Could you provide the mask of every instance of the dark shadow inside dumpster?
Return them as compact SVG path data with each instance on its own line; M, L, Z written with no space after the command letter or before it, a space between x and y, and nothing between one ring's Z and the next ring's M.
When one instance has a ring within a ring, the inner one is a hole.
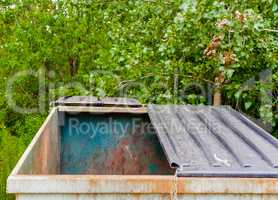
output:
M98 114L84 113L78 114L68 113L64 113L63 118L63 122L60 129L61 133L60 174L84 174L107 175L169 175L175 172L171 169L161 146L147 114Z

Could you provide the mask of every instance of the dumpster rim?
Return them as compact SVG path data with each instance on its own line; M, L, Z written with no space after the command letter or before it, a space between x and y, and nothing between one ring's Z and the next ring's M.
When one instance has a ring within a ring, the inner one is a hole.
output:
M168 194L172 192L174 181L175 181L174 176L169 175L165 176L155 175L46 175L16 175L8 177L7 193L35 193L61 193L70 194L74 193L87 194L107 193L130 194ZM278 178L218 178L196 177L178 177L178 194L278 194Z

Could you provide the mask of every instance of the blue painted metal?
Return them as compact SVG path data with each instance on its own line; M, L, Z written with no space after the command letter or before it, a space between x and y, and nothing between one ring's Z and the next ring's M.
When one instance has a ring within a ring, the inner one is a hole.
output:
M151 125L147 115L114 114L100 115L86 113L82 113L77 115L66 113L64 116L64 124L61 128L61 174L123 174L142 174L146 175L151 174L173 174L173 171L170 167L160 145L157 137Z

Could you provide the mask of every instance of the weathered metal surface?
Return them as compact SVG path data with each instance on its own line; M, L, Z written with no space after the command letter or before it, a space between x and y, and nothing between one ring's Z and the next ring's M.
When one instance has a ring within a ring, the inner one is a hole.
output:
M60 155L59 144L60 142L58 130L58 117L57 110L55 107L50 113L48 117L38 132L25 152L19 161L12 173L12 174L59 174L60 162Z
M129 174L157 174L161 175L166 174L174 174L168 163L161 147L148 119L147 115L112 114L106 115L97 115L88 113L74 114L65 113L64 118L64 124L61 128L61 174L101 174L105 175L114 174L124 175Z
M23 175L10 177L8 181L8 191L12 193L16 193L53 194L73 194L77 193L82 194L170 194L173 189L174 181L173 176L155 176L145 175L140 176L136 175L131 176L127 175L122 176L118 175L111 176L87 175L77 175L79 176L67 175L39 176L24 176ZM177 194L193 194L197 195L204 194L216 194L220 195L239 194L258 194L262 195L273 194L278 195L278 179L268 178L217 178L179 177L177 185Z
M152 122L158 134L160 140L165 150L166 155L172 166L180 167L178 174L179 176L214 177L278 177L278 141L273 137L262 129L258 127L252 122L240 114L228 107L194 106L173 106L167 105L163 106L153 105L149 105L149 114Z
M72 112L77 113L88 112L97 114L110 113L123 113L140 114L146 114L147 112L147 108L142 106L142 107L120 107L97 107L79 106L57 106L59 112Z
M58 99L55 103L55 105L75 106L118 106L135 107L139 107L142 105L135 99L128 98L124 98L116 97L118 98L110 97L99 98L92 96L70 96L66 97L62 97Z
M53 195L45 194L38 195L29 194L25 195L18 195L18 196L17 200L82 200L136 200L171 200L171 198L167 195L159 195L155 194L149 195L144 194L136 195L130 195L108 194L94 195L78 194L57 194ZM236 195L237 194L229 195L213 195L207 194L205 195L182 195L178 196L178 200L277 200L278 196L276 195Z
M60 155L58 151L60 147L59 131L57 127L58 120L57 113L58 109L54 108L38 132L8 179L7 184L7 192L16 194L17 200L90 200L109 200L113 199L126 200L170 200L175 185L177 185L178 200L267 200L274 200L278 199L278 178L234 178L228 177L224 178L190 177L180 177L176 180L172 175L159 176L161 175L110 175L53 175L59 173L59 169L55 169L59 166ZM118 142L114 146L114 151L109 152L120 153L125 158L132 158L133 162L138 155L136 150L141 145L151 145L145 142L144 137L138 136L135 131L134 135L125 134L120 138L116 138ZM145 110L141 110L133 115L128 115L129 118L118 119L119 116L126 116L113 114L122 124L130 125L131 118L139 116L138 127L146 127L142 124L150 123L144 114ZM260 129L241 116L237 116L249 127L253 130L260 130L258 135L261 135L267 142L270 139L272 145L276 144L274 143L269 135L265 135L263 130ZM123 147L131 142L134 143L135 152L131 151L131 157L129 152L122 153L126 148L117 148L119 143ZM104 108L104 113L110 113L105 115L99 110L94 108L91 111L96 113L92 116L105 116L109 118L111 110ZM70 107L63 107L64 111L75 113L80 107L77 106L73 111ZM76 146L78 154L82 155L86 146ZM104 145L108 141L107 146L113 146L109 139L103 141ZM82 107L82 113L77 115L70 114L70 116L84 115L84 110ZM109 171L114 174L120 169L115 167L115 171ZM121 110L121 113L128 113L128 111ZM127 165L128 174L131 166ZM68 142L74 142L75 141L68 138ZM74 153L73 158L79 158ZM39 157L38 164L34 163ZM154 150L147 152L154 152L158 149ZM228 135L229 132L222 132ZM139 131L140 133L149 131ZM106 154L111 156L116 154ZM131 131L123 131L126 133ZM74 163L78 163L73 159ZM148 166L145 161L145 166Z
M81 194L63 194L47 195L43 194L39 195L25 194L27 195L18 195L18 196L17 200L170 200L168 196L169 195L154 195L156 194L150 195L143 195L145 194L139 195L128 195L112 194L94 195L96 194L91 195Z

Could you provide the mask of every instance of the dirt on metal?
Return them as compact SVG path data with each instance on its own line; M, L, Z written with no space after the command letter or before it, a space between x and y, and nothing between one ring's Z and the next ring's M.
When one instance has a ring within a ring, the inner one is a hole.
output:
M156 139L155 135L148 135L142 134L139 130L134 134L128 134L120 140L116 147L107 152L106 158L102 161L100 165L102 170L104 170L107 174L130 175L143 174L141 175L162 174L172 174L175 172L170 168L166 159L163 155L163 151L158 144L154 144ZM95 165L91 165L86 172L88 174L95 174L99 173L99 172Z

